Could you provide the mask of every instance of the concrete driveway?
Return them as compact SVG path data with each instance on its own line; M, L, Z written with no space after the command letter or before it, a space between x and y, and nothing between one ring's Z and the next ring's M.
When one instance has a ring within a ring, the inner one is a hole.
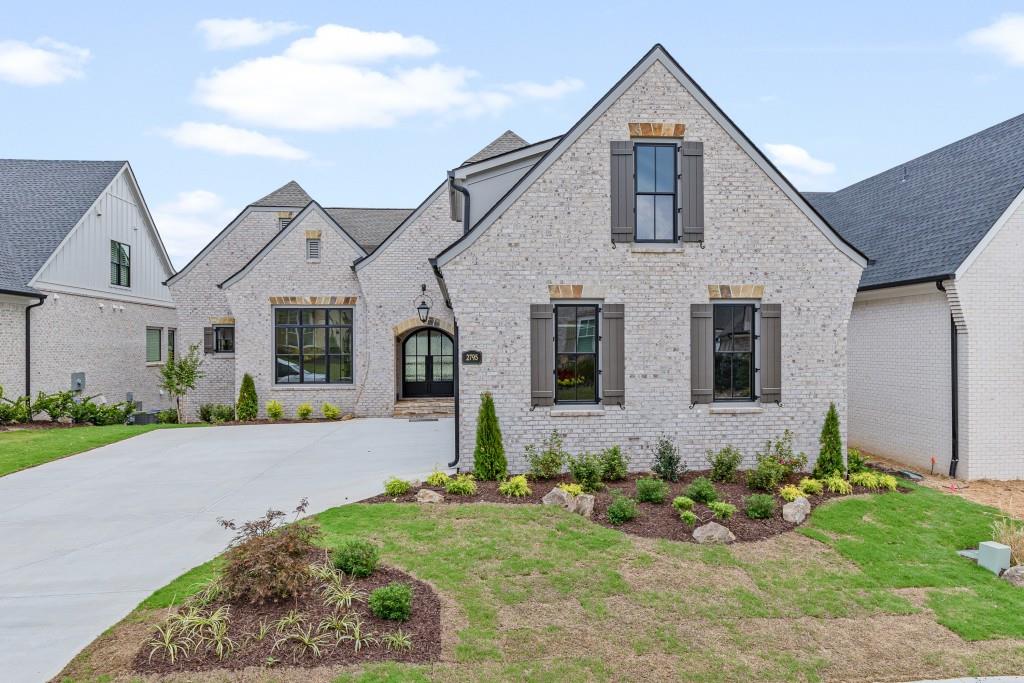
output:
M9 683L45 681L55 675L74 655L156 589L220 552L231 536L216 523L217 517L251 519L271 508L291 510L302 496L309 497L311 513L378 493L386 476L421 477L452 459L455 427L452 420L412 422L389 419L364 419L345 422L217 427L159 430L82 454L0 478L0 667L0 678Z

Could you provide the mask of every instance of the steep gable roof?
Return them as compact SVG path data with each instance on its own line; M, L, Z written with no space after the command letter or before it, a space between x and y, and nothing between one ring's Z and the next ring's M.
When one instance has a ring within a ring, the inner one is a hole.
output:
M388 235L412 213L413 209L379 208L361 208L335 207L324 209L367 253L371 253L386 239Z
M510 130L506 130L505 132L465 161L462 165L473 163L485 159L503 154L528 146L528 142L517 134Z
M461 237L430 261L437 267L441 267L471 246L573 143L656 62L661 63L737 144L835 247L856 263L864 268L868 259L829 224L778 169L734 123L687 73L662 45L655 44L617 83L542 156L532 168Z
M861 288L875 288L931 279L938 279L953 275L1024 188L1024 118L1023 114L832 193L804 193L834 227L870 257L871 263L862 275Z
M251 206L268 207L278 207L301 208L306 206L312 199L296 181L292 180L260 199L252 203Z
M127 161L82 161L2 159L0 163L0 289L16 292L35 293L28 283L125 165Z

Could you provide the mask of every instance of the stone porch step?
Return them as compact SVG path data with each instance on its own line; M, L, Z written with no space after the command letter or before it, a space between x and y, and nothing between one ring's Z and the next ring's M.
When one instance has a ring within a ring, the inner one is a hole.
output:
M409 419L448 417L454 417L455 411L454 398L448 397L444 398L428 397L426 398L417 398L401 399L396 402L393 414L394 418Z

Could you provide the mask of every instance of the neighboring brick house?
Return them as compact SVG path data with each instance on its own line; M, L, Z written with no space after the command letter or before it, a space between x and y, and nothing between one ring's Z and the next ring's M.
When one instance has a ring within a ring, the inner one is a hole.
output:
M7 397L73 389L83 396L100 396L113 403L132 398L145 410L169 407L170 401L159 388L159 367L175 349L176 311L164 281L174 271L128 162L118 161L0 160L0 349L0 383Z
M963 478L1024 479L1024 393L1024 357L1020 345L1024 334L1024 152L1024 114L832 193L806 193L814 205L838 230L872 259L860 282L849 329L849 434L852 445L928 470L934 457L936 470Z

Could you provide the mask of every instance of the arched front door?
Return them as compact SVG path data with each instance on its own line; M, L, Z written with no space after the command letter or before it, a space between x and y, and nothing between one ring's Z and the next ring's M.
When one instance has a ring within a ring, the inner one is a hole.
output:
M435 396L448 397L454 395L454 345L451 337L445 332L435 329L422 329L410 335L403 343L403 397L418 397Z

